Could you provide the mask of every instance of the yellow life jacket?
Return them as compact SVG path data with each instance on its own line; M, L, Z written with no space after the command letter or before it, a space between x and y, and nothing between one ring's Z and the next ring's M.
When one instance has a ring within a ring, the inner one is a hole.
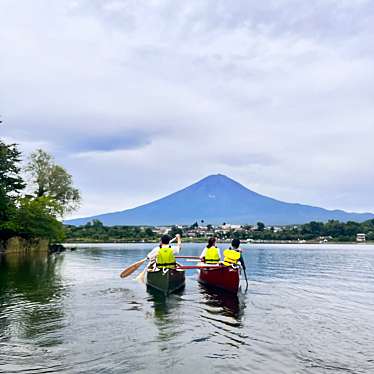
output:
M176 259L174 255L173 250L170 246L165 247L163 246L159 248L158 253L156 259L156 266L160 268L175 268L176 266Z
M219 262L220 260L219 252L217 247L211 247L205 249L205 262L209 264L214 264Z
M224 260L223 264L226 266L236 265L241 256L240 252L237 251L232 249L227 249L223 251L224 256Z

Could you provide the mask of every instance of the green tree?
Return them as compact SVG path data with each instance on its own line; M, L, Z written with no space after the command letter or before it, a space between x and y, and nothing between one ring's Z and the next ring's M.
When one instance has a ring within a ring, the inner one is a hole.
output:
M21 154L18 150L16 144L6 144L0 140L0 231L4 237L7 232L11 233L13 225L11 221L16 211L16 200L19 195L20 191L24 189L25 184L20 174L20 168L19 164L21 159Z
M103 223L99 220L97 219L93 219L92 222L92 227L97 228L95 229L100 229L104 227Z
M42 197L46 196L54 199L57 203L55 213L62 216L75 210L78 208L81 200L80 191L73 186L72 177L62 166L55 164L53 157L45 151L39 149L31 154L26 170L30 177L30 183L35 187L34 194L37 197Z
M31 197L24 197L19 200L19 207L15 215L14 224L18 235L27 238L46 238L52 241L58 242L64 240L64 228L62 223L57 220L54 213L57 209L55 200L46 196L33 198Z
M153 228L148 227L146 228L145 228L144 232L147 238L150 238L155 237L155 234L153 230L151 229Z
M265 227L265 224L261 222L257 222L257 230L261 232L264 231Z
M197 229L199 226L197 221L191 225L190 228L190 229L194 230L192 229Z

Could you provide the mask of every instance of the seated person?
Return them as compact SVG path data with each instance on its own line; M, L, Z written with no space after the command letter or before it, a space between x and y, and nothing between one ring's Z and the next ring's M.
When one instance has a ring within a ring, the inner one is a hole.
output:
M162 235L159 246L155 247L147 256L147 257L151 263L156 264L157 268L176 268L176 262L175 255L179 253L181 248L181 237L178 233L176 236L177 241L177 245L172 247L170 244L171 239L169 235Z
M217 264L221 261L220 260L221 257L219 248L216 247L216 238L214 237L210 237L212 238L209 238L207 246L205 247L200 256L201 261L206 263L207 264Z
M246 268L242 254L242 250L240 248L240 240L238 239L233 239L231 243L231 245L230 249L226 249L224 252L224 265L228 266L235 265L236 265L239 261L244 271L247 269Z

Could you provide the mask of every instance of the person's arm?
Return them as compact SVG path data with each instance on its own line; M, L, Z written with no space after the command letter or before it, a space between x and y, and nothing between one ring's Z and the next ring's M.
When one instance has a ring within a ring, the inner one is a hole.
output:
M147 256L148 260L152 261L153 260L156 258L158 253L159 247L155 247Z
M200 256L200 258L202 261L205 257L206 255L206 252L207 248L205 247Z
M178 234L176 236L177 242L176 246L173 247L173 250L174 254L178 254L180 252L182 243L181 236L182 235Z

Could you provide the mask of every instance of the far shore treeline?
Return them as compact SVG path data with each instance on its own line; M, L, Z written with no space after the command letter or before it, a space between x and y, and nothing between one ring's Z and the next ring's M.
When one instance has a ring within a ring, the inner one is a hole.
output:
M62 167L56 164L52 156L39 148L27 158L23 158L16 144L7 144L0 139L0 241L6 241L13 237L19 237L27 240L38 239L48 239L50 243L64 241L65 233L64 227L61 221L64 215L74 210L79 206L80 198L80 193L73 185L71 175Z
M358 234L365 233L366 240L374 241L374 220L370 220L360 223L350 221L346 223L332 220L325 223L321 222L312 222L300 225L284 226L267 226L263 223L259 222L255 225L231 225L224 223L219 226L213 226L209 224L204 224L204 220L199 224L196 222L190 226L151 227L143 226L104 226L98 219L81 226L77 226L65 225L66 242L122 242L157 241L162 233L167 232L172 236L180 233L184 238L194 241L204 241L211 236L215 236L221 240L229 240L235 238L245 241L253 241L282 242L287 241L298 242L302 241L309 242L355 242Z

